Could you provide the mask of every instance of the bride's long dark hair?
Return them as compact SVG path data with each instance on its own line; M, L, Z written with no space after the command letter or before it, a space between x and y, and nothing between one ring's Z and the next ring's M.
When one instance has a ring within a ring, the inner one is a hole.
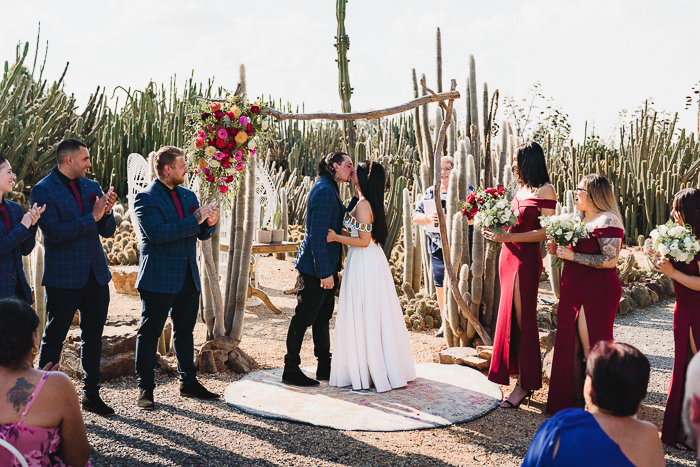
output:
M386 242L388 234L388 229L384 204L384 195L386 184L386 177L384 169L382 165L376 162L366 160L359 163L356 172L361 193L370 204L373 214L372 237L377 243L382 245Z

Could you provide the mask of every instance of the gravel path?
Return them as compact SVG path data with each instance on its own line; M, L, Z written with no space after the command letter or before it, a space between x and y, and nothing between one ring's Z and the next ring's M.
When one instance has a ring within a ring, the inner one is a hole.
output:
M137 392L134 377L124 377L107 382L102 392L104 399L116 409L118 415L110 420L84 412L89 437L93 448L92 462L94 466L187 466L232 465L270 466L436 466L440 465L463 466L516 466L520 464L530 442L540 424L547 418L543 413L547 387L535 393L531 406L516 410L496 410L476 421L441 429L390 433L344 432L281 421L258 418L228 407L223 401L205 402L179 397L176 379L158 373L155 399L159 409L152 412L142 412L134 408ZM652 364L652 381L640 417L661 425L673 357L672 318L673 301L666 301L618 318L615 328L615 339L637 346L648 355ZM262 258L260 283L284 314L275 316L263 306L251 308L246 315L245 337L241 347L266 368L280 367L282 363L286 330L295 302L294 297L282 295L281 291L293 286L295 277L288 262ZM443 342L430 334L410 332L415 362L431 362L433 352L440 350ZM200 375L200 380L209 388L223 394L226 386L240 377L231 372L219 375ZM112 294L112 306L118 314L138 313L138 301L134 298ZM692 455L673 449L666 449L667 465L696 465ZM302 366L314 366L310 339L304 344ZM196 338L202 343L203 325L198 324ZM511 388L501 387L506 395Z

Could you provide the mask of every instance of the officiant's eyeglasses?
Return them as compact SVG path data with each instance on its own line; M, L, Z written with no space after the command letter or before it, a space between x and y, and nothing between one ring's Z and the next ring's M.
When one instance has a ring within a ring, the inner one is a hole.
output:
M453 168L453 166L446 166L448 167L443 167L441 168L441 172L448 172L452 170Z

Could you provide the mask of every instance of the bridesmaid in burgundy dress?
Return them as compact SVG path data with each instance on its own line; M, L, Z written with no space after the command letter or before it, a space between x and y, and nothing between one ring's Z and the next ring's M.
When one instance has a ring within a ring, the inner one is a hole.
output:
M573 248L560 246L552 242L547 244L547 252L565 260L560 285L560 298L557 314L557 331L546 411L552 415L565 408L584 407L583 391L585 376L585 362L592 347L599 341L611 341L613 337L613 325L622 292L616 268L624 234L623 226L611 184L606 177L596 174L591 174L584 177L575 190L575 206L582 214L582 220L593 229L589 238L581 240Z
M545 229L540 226L539 215L554 215L556 205L556 195L548 175L543 150L537 142L528 142L517 147L513 163L513 174L521 181L512 202L512 207L519 210L518 223L503 235L497 235L487 229L482 229L484 237L490 241L503 242L499 263L501 292L492 359L488 379L502 385L509 385L509 375L517 375L516 387L506 399L498 405L503 408L515 408L535 390L541 388L541 363L536 304L542 265L540 242L546 240Z
M681 423L681 412L683 401L687 367L691 359L697 352L697 348L700 343L700 252L690 264L676 262L665 259L656 262L655 269L673 279L676 298L673 323L675 351L671 382L668 395L662 431L662 441L683 450L689 449L693 444L691 437L687 437ZM678 225L688 224L697 238L700 233L700 190L693 188L686 188L674 196L672 215Z

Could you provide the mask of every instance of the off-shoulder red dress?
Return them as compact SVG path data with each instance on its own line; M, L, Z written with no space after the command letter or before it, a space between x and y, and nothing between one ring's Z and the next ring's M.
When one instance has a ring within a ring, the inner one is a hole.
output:
M673 322L675 354L671 380L666 406L662 430L662 441L669 445L675 445L677 441L677 433L683 401L686 378L686 357L689 345L689 336L692 328L695 345L700 347L700 291L693 290L679 283L674 280L674 290L676 295ZM673 262L673 267L688 275L700 276L698 265L700 258L700 252L690 264Z
M520 386L526 390L535 390L541 388L541 365L540 348L537 321L537 297L542 265L540 242L504 242L500 253L499 270L501 289L497 324L495 332L493 354L488 379L498 384L509 385L509 375L520 375ZM555 209L557 201L540 198L529 198L521 200L514 196L512 203L513 208L520 210L517 224L510 229L510 233L521 233L540 229L540 209ZM518 340L516 323L515 330L512 325L515 319L513 304L515 277L519 278L521 305L521 326L519 340L519 357L516 347Z
M599 341L612 340L614 322L622 292L616 268L595 268L575 262L565 260L560 283L560 298L557 314L557 330L546 411L552 415L563 409L574 407L574 369L576 322L582 306L585 314L589 340L591 348ZM575 253L601 255L599 238L624 238L624 230L616 227L595 228L587 239L580 240L572 249Z

